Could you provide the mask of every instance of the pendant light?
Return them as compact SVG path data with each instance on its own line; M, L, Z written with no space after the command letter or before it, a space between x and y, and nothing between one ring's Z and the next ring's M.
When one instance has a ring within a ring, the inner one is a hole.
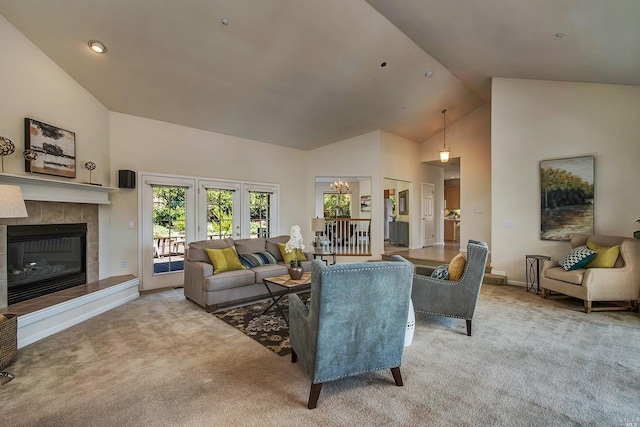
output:
M441 111L443 115L443 149L439 150L440 162L444 163L448 162L450 153L450 151L446 146L446 108Z

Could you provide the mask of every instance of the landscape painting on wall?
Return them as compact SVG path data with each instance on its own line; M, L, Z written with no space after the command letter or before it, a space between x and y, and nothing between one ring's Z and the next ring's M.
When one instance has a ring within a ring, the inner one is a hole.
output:
M71 178L76 178L75 133L65 130L26 117L25 122L25 148L37 153L37 157L32 161L25 160L25 171Z
M541 221L541 227L540 236L542 240L569 241L574 234L593 234L594 230L594 166L595 160L593 156L570 158L540 161Z

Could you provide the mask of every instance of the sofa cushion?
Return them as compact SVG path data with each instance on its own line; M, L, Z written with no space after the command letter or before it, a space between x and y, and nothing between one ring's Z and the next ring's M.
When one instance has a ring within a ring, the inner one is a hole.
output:
M229 271L206 277L203 286L205 291L210 292L231 289L255 284L255 273L251 270L242 269L244 270L239 270Z
M565 270L568 271L577 270L575 269L581 268L590 262L596 255L598 253L590 249L585 245L581 245L571 250L564 258L560 263Z
M551 279L553 279L581 286L584 274L586 270L582 269L567 271L560 267L554 267L546 270L545 277Z
M306 261L306 257L303 251L299 249L295 249L295 250L288 253L286 251L286 243L278 243L278 245L280 252L283 257L285 264L289 264L293 261Z
M584 267L587 268L613 268L615 264L619 254L620 245L610 246L612 247L601 246L594 242L590 241L586 243L588 248L597 252L596 256Z
M256 238L240 239L234 241L236 250L238 254L249 254L261 252L264 252L266 247L265 242L265 238L261 237Z
M204 249L221 249L234 246L234 242L232 238L225 239L217 239L197 241L190 243L187 252L187 257L188 261L197 262L204 262L211 263L210 258Z
M289 240L289 236L284 235L280 236L266 238L266 250L274 255L278 261L284 261L284 258L281 253L278 244L281 243L285 243Z
M260 252L248 254L239 254L240 262L247 268L252 268L268 264L278 264L278 262L274 255L269 252Z
M453 281L457 281L461 278L465 268L466 264L466 258L464 253L460 252L453 258L449 264L448 271L449 276L449 280Z
M433 271L430 276L434 278L444 280L448 280L449 278L449 271L448 273L449 265L447 264L444 264L437 266Z
M263 279L267 278L272 277L280 276L288 274L288 267L282 264L269 264L253 268L252 270L255 274L255 279L256 283L262 283Z
M246 269L241 263L236 252L235 247L228 247L230 248L218 249L204 249L210 258L210 260L214 267L213 275L228 271Z

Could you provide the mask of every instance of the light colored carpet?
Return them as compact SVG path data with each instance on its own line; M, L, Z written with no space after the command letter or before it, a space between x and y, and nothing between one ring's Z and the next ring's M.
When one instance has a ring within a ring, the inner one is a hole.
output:
M599 312L585 315L578 300L543 300L520 287L484 285L474 321L474 336L466 337L464 320L418 315L414 343L406 348L402 368L405 387L396 387L388 370L324 384L317 409L307 410L306 405L310 383L298 364L291 364L289 356L279 356L184 298L180 289L150 294L19 350L18 360L6 369L17 377L0 388L0 419L3 426L104 426L341 425L438 425L494 426L604 425L609 426L640 425L640 314L629 312Z

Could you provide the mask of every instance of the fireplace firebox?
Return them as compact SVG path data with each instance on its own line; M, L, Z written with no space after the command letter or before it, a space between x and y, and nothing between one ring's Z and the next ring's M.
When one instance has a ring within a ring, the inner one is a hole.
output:
M76 224L54 224L7 226L7 261L8 305L14 304L41 296L86 283L86 238L87 226L85 222Z

